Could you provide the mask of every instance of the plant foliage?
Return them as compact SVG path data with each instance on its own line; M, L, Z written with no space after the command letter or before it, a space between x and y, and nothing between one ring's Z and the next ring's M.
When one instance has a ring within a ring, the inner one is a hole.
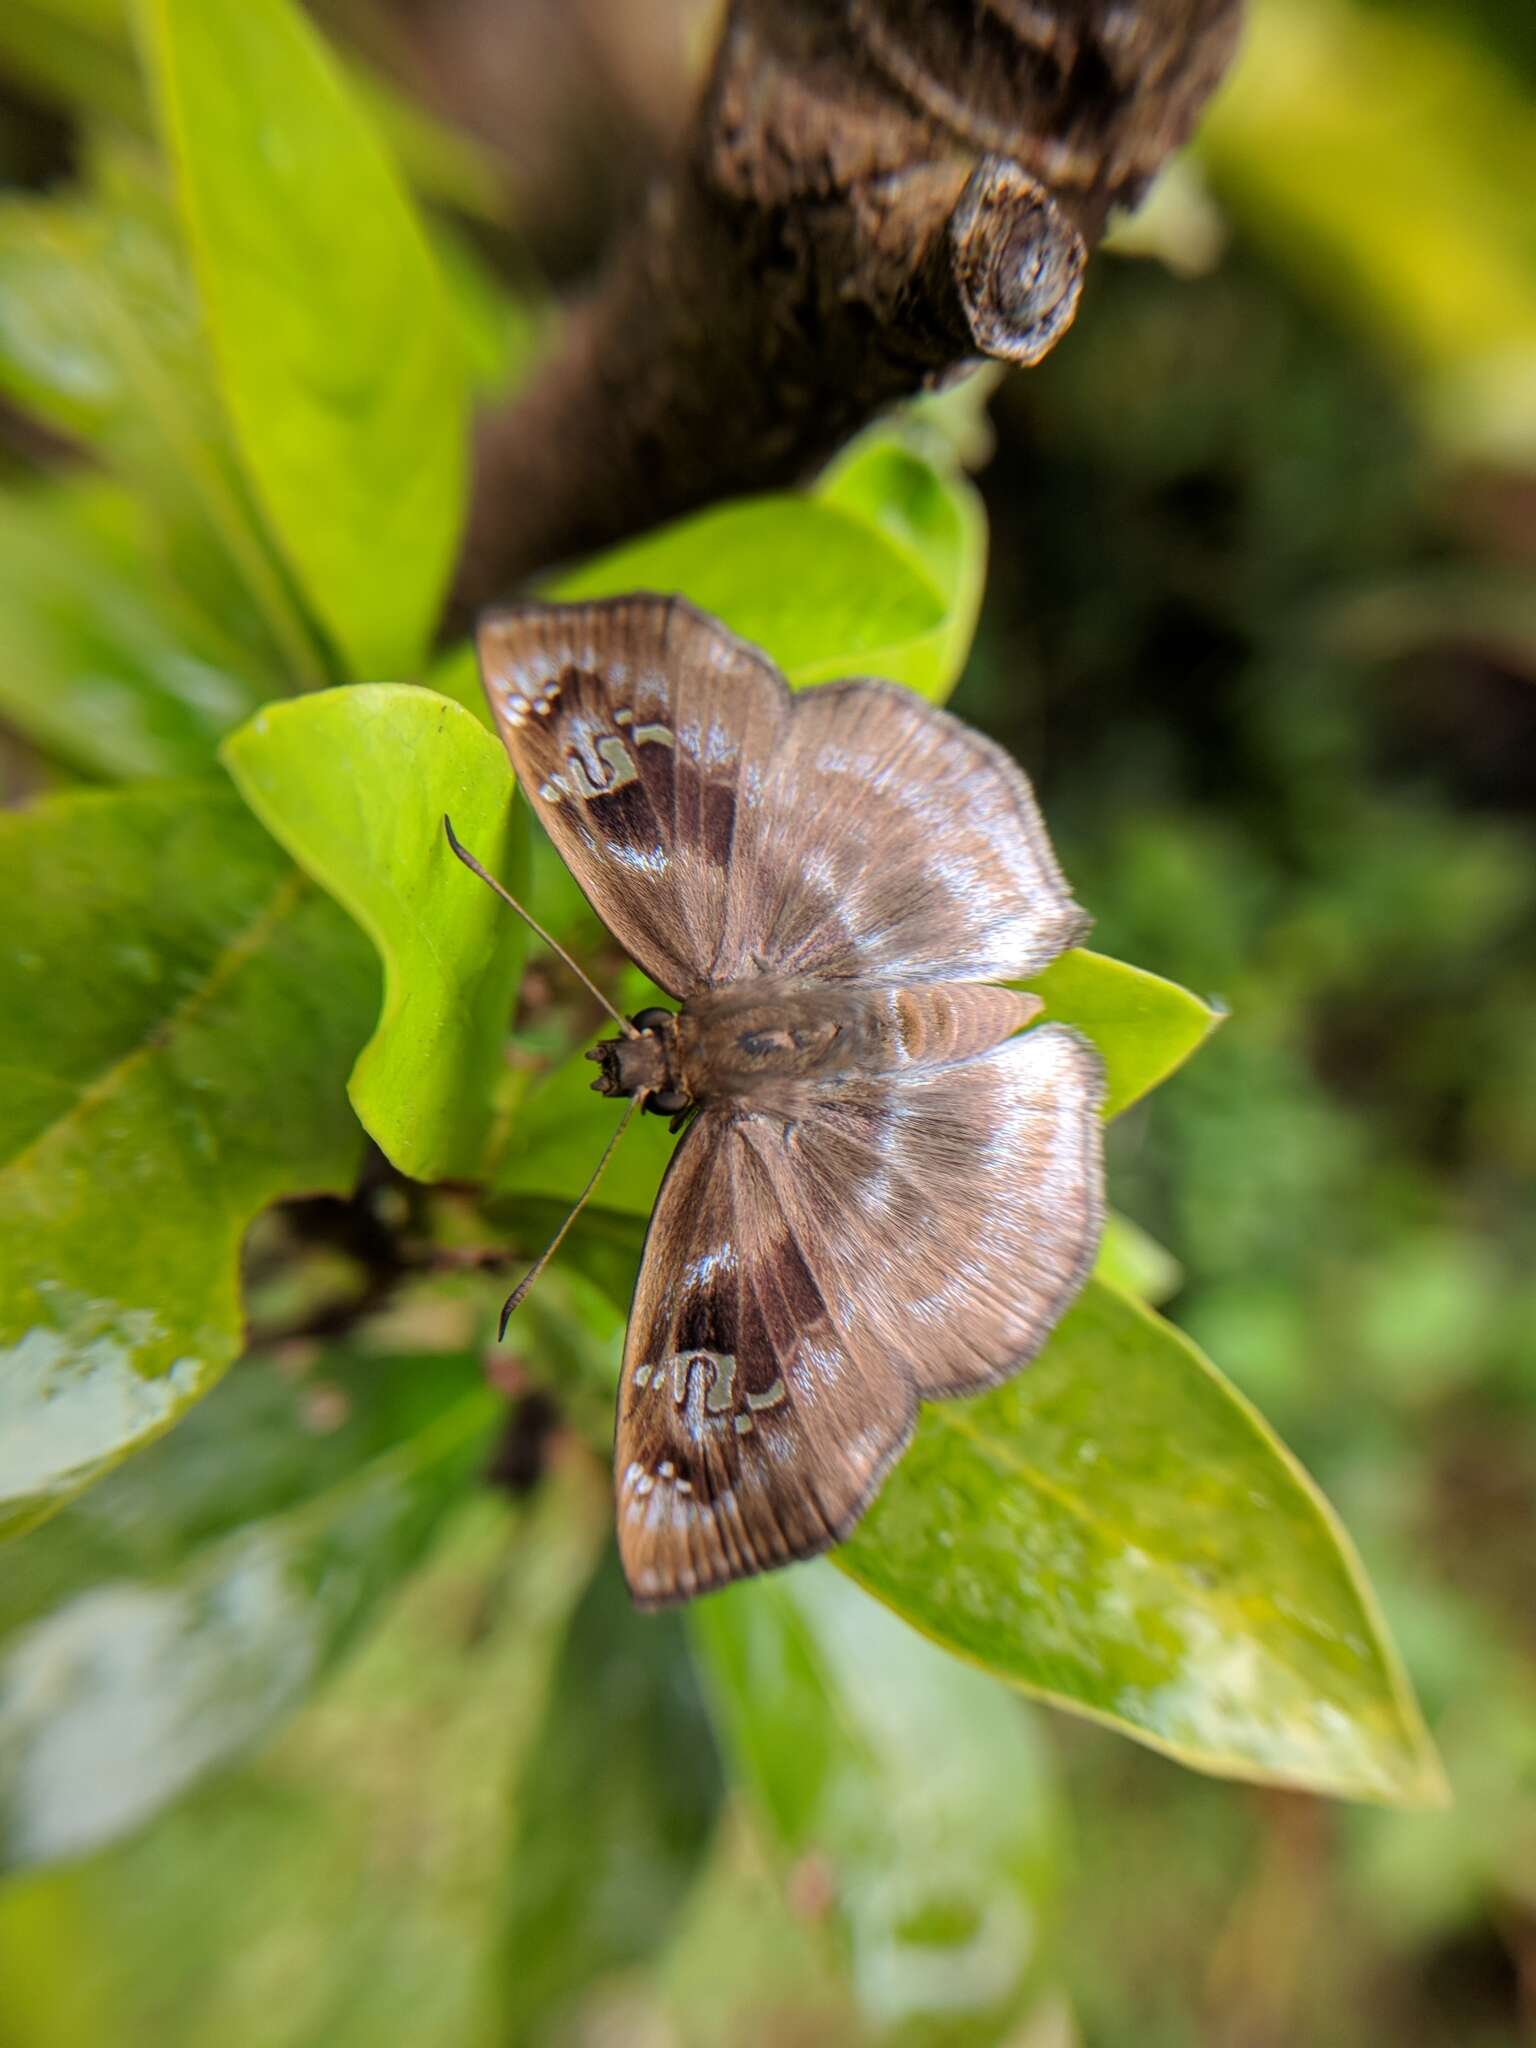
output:
M1134 1223L1113 1225L1097 1275L1029 1373L986 1397L926 1409L915 1443L836 1562L732 1589L682 1622L631 1616L598 1554L609 1409L640 1232L670 1148L659 1122L636 1128L521 1327L515 1384L560 1404L566 1457L529 1507L471 1505L507 1405L485 1382L506 1250L528 1251L583 1182L613 1123L580 1058L590 1023L553 965L450 856L442 817L632 1004L643 1000L518 803L461 647L424 662L463 517L469 317L372 110L293 0L145 0L136 22L158 149L121 38L83 11L29 0L42 70L83 37L93 139L75 188L0 206L0 390L95 458L92 475L8 481L0 495L0 606L11 623L0 710L61 784L0 821L0 1117L0 1864L21 1870L97 1858L0 1900L0 1960L77 1913L167 1915L155 1859L194 1824L207 1832L219 1940L240 1939L230 1879L243 1839L258 1886L305 1857L351 1796L305 1749L348 1695L327 1689L287 1738L280 1731L372 1615L406 1642L379 1695L430 1746L433 1656L454 1671L479 1739L502 1740L459 1629L434 1638L413 1592L472 1585L501 1684L510 1612L552 1688L494 1768L527 1772L518 1817L473 1851L500 1876L495 2039L531 2039L600 1975L688 1943L705 1870L753 1884L719 1819L729 1793L758 1817L757 1856L829 1892L816 1937L873 2037L991 2041L1054 1982L1055 1805L1021 1691L1105 1723L1200 1770L1402 1805L1441 1800L1439 1766L1350 1539L1298 1463L1195 1345L1148 1304L1179 1270ZM813 488L724 505L561 572L556 595L678 590L766 649L799 688L866 671L946 699L971 653L988 547L981 499L931 421L868 436ZM1142 967L1079 949L1034 984L1104 1055L1115 1116L1164 1083L1208 1038L1221 1008ZM204 1984L167 2037L312 2039ZM240 1828L274 1736L297 1790L290 1837L269 1810ZM438 2014L457 2040L493 1994L463 1965ZM145 2008L109 1982L91 2038L127 2040L101 2015ZM326 1965L360 1983L380 1966L373 1948Z

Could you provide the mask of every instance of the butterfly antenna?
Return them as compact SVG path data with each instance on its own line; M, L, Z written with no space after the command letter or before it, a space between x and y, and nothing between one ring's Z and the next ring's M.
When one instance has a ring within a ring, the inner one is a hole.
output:
M624 1114L609 1140L583 1191L553 1239L509 1296L503 1307L498 1328L498 1342L504 1338L508 1322L531 1288L534 1282L558 1249L572 1225L594 1191L618 1143L648 1091L642 1090L631 1099Z
M615 1008L578 964L529 913L526 909L457 839L450 820L445 813L443 821L448 842L455 856L526 922L533 931L566 965L586 987L600 1005L614 1020L626 1037L634 1038L639 1035L636 1027Z

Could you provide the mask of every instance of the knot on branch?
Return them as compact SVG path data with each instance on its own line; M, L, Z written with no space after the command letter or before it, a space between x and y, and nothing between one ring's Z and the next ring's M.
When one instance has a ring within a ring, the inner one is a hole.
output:
M563 347L509 411L485 423L458 594L462 610L502 593L518 577L729 494L771 488L806 477L873 416L980 353L1027 366L1043 358L1074 317L1086 255L1113 204L1134 199L1164 156L1185 137L1233 49L1241 0L731 0L706 92L674 174L566 329Z
M984 159L968 181L949 224L949 252L953 281L977 352L1023 366L1035 364L1053 347L1075 316L1088 252L1082 236L1049 194L1014 163L994 156Z

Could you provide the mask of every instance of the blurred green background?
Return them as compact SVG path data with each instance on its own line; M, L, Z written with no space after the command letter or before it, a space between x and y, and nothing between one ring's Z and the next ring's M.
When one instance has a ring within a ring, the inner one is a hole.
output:
M1203 1780L1100 1730L1032 1714L1061 1949L1055 1994L1019 2041L1129 2048L1391 2042L1490 2048L1536 2039L1536 322L1536 16L1528 0L1258 0L1243 57L1193 151L1093 268L1076 328L1045 366L997 387L983 488L992 524L991 572L976 650L954 705L1032 765L1065 869L1098 920L1094 943L1225 1002L1233 1018L1190 1068L1114 1128L1116 1198L1180 1263L1166 1306L1260 1405L1339 1505L1384 1599L1457 1792L1447 1813L1401 1816ZM496 1510L482 1501L279 1738L115 1849L0 1891L0 2048L120 2041L468 2042L506 1951L507 1808L530 1800L527 1760L561 1633L607 1509L574 1469L529 1504L514 1575ZM580 276L681 118L708 23L684 5L329 4L319 11L365 65L400 148L461 211L469 304L478 267L563 283ZM745 1824L733 1824L667 1949L592 1991L578 2038L596 2043L845 2043L856 2023L814 1940L816 1871L785 1899ZM16 0L0 32L0 175L20 189L69 180L94 122L135 118L131 64L105 5ZM63 448L9 408L0 412L0 465L13 483L59 463ZM13 796L63 778L58 762L12 738L0 757ZM489 309L480 332L491 383L517 346Z

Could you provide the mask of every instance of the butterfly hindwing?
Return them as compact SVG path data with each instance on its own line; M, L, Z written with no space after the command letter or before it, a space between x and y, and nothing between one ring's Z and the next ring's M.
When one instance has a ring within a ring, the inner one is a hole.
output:
M1088 1272L1102 1225L1099 1128L1102 1076L1096 1053L1072 1031L1049 1025L955 1064L802 1086L761 1111L733 1104L705 1110L681 1145L657 1201L630 1321L619 1403L616 1461L620 1549L635 1595L648 1603L681 1598L821 1550L846 1536L910 1436L918 1397L981 1391L1031 1358Z
M664 1182L648 1236L626 1341L618 1408L615 1466L619 1547L631 1589L643 1605L678 1600L821 1551L848 1534L911 1432L917 1401L905 1372L873 1353L854 1354L844 1342L774 1186L747 1138L754 1117L725 1106L704 1110L682 1140Z
M782 1193L789 1218L849 1349L897 1364L923 1399L978 1392L1003 1380L1034 1355L1087 1276L1102 1232L1102 1063L1087 1041L1063 1025L1043 1025L955 1063L829 1080L793 1124L757 1117L747 1128L748 1138Z

